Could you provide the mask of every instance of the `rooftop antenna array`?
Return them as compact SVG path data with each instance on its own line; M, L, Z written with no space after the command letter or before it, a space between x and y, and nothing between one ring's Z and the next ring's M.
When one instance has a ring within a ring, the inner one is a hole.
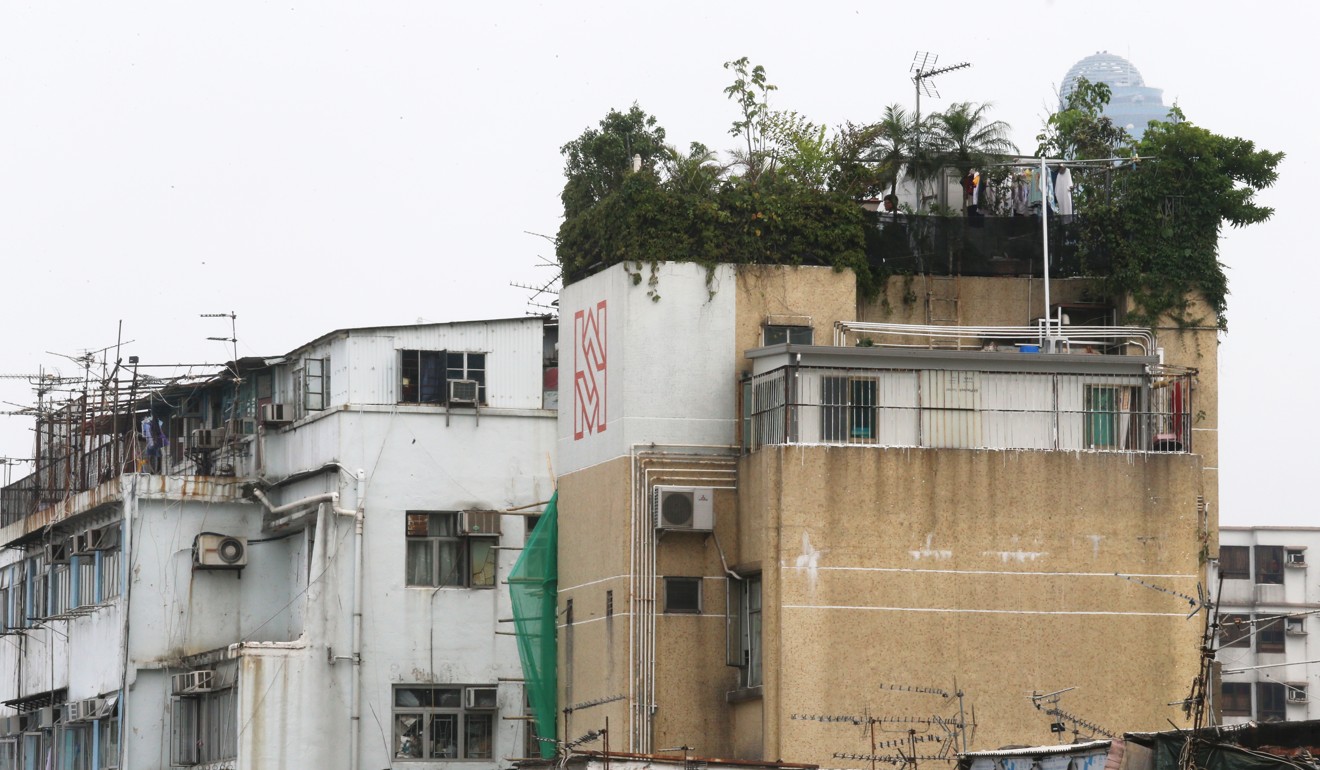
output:
M942 74L970 67L970 61L941 67L937 66L939 55L917 50L909 70L914 85L915 97L915 114L914 118L915 138L913 153L913 160L918 159L921 143L921 97L923 92L929 97L938 98L940 94L931 79ZM920 209L923 199L923 190L920 176L916 176L918 207Z
M975 728L973 711L973 723L969 724L965 718L964 693L954 685L952 692L943 688L905 685L879 684L877 689L941 697L947 704L956 698L958 702L957 716L876 715L868 713L860 715L837 715L791 714L792 720L850 724L863 727L870 740L870 753L834 752L833 758L869 762L871 770L875 770L877 763L887 763L915 770L919 761L934 761L953 762L958 751L967 752L968 728ZM885 740L877 740L877 732L899 733L901 737ZM919 754L919 746L924 747L929 744L935 744L928 753Z
M563 275L562 267L558 261L538 254L538 262L534 265L541 268L548 267L554 269L554 275L547 280L527 284L516 282L510 282L510 286L531 292L527 302L528 306L553 313L558 314L558 298ZM542 234L525 231L527 235L531 235L548 240L552 245L556 243L555 237ZM540 312L529 311L529 315L545 315Z
M1093 738L1098 735L1111 739L1117 738L1116 734L1093 722L1059 708L1059 703L1063 694L1076 689L1075 687L1068 687L1048 693L1039 693L1034 690L1029 697L1035 707L1053 718L1050 724L1050 730L1058 736L1059 742L1063 744L1063 737L1067 729L1065 722L1072 724L1073 739L1080 739L1084 727L1088 732L1087 738Z

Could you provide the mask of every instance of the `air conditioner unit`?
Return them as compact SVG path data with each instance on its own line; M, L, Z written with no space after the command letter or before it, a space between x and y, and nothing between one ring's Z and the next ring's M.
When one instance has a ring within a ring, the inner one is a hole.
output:
M482 511L470 510L461 512L461 530L463 534L476 535L499 535L501 531L501 517L499 511Z
M120 546L121 531L119 525L108 525L108 526L92 529L87 532L88 545L91 550L114 550Z
M260 418L262 423L268 425L277 425L292 423L292 411L287 405L278 403L271 403L261 405Z
M35 725L36 729L44 729L54 727L57 719L55 706L38 709L35 713Z
M479 400L480 384L474 380L448 380L448 399L450 404L477 404Z
M79 722L85 719L83 712L83 705L81 701L75 701L66 704L62 707L65 715L63 721L67 723Z
M214 670L198 670L172 675L171 680L171 691L173 695L185 695L211 692L214 684Z
M467 687L465 690L465 708L472 709L495 709L497 706L497 687Z
M1290 635L1307 635L1307 631L1305 626L1305 622L1303 618L1290 618L1286 620L1285 632Z
M1285 687L1287 703L1308 703L1307 693L1304 685L1287 684Z
M712 531L714 524L714 489L706 487L686 487L657 485L653 490L653 512L656 529L669 530Z
M234 441L245 435L255 433L255 426L253 421L235 418L225 421L224 428L229 441Z
M1305 552L1301 550L1290 550L1286 552L1286 565L1292 567L1306 567Z
M72 555L82 555L87 554L92 551L91 540L88 533L76 534L72 539Z
M65 539L60 540L52 543L45 544L45 562L48 564L56 564L67 563L69 559L69 541Z
M211 450L220 448L222 444L222 432L218 430L205 428L193 430L190 436L190 448L197 450Z
M194 543L194 568L207 569L240 569L247 565L247 538L214 534L199 534Z

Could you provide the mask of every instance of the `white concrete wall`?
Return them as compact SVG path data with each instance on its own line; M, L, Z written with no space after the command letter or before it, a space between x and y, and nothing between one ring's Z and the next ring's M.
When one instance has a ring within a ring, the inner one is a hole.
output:
M643 266L639 284L620 264L564 288L561 293L560 382L557 471L562 475L626 454L634 443L729 445L736 439L736 386L730 364L735 359L735 275L732 266L719 265L708 285L706 268L692 263L661 263L656 268L655 301L650 294L650 265ZM605 340L603 368L592 350L596 340ZM595 402L587 395L592 387L599 387L601 412L591 410ZM584 411L593 413L593 426L586 425L580 415Z

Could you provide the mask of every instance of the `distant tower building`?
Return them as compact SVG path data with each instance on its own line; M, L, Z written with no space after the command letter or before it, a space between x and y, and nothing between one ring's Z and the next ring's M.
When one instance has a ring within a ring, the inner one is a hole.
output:
M1064 78L1060 92L1060 106L1074 89L1078 80L1083 77L1092 82L1104 82L1111 88L1111 100L1103 113L1117 125L1123 126L1134 139L1140 139L1149 121L1167 119L1168 108L1162 102L1162 89L1146 86L1140 73L1127 59L1107 52L1098 52L1093 55L1084 58L1071 67Z

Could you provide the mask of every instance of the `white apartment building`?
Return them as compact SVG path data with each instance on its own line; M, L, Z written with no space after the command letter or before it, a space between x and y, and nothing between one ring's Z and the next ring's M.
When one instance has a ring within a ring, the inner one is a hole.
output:
M163 381L142 377L136 364L117 367L90 394L38 419L38 470L4 489L0 507L0 769L314 768L449 767L492 770L528 753L521 670L513 637L495 633L510 612L505 579L532 523L553 492L554 398L556 323L550 318L348 329L332 332L281 357L237 360L212 377ZM155 430L168 440L156 460L143 436Z
M1320 589L1307 561L1320 560L1320 528L1234 527L1221 527L1219 559L1211 565L1210 582L1212 597L1217 591L1220 627L1217 659L1221 672L1217 709L1226 725L1256 722L1310 720L1320 718L1320 704L1314 703L1320 669L1320 645L1310 634L1320 612Z

